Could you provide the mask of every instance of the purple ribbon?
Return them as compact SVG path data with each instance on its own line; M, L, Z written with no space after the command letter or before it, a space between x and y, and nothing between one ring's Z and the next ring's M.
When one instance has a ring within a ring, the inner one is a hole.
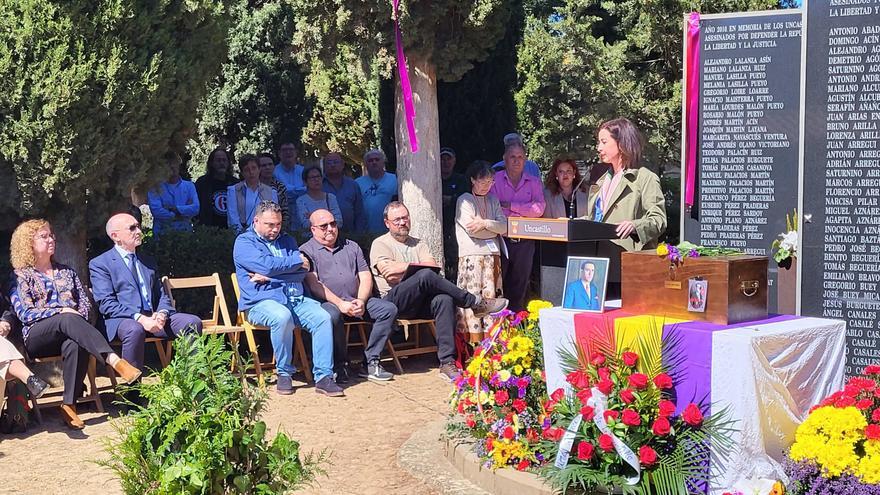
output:
M687 68L686 93L687 97L685 110L686 120L685 132L687 137L686 146L685 193L685 199L686 207L693 207L695 200L695 180L698 160L697 156L698 150L697 141L699 108L700 54L700 13L692 12L688 20L687 47Z
M412 154L418 152L419 148L418 140L415 127L415 111L413 101L412 92L407 67L407 62L403 47L401 32L399 26L399 0L392 0L394 20L396 47L396 58L402 93L407 127Z

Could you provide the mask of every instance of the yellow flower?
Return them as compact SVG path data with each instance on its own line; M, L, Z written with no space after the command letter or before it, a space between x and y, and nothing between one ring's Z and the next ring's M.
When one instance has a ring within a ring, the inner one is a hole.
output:
M511 373L507 370L503 370L503 369L498 372L498 377L500 381L505 382L510 379L511 375Z
M855 473L860 460L855 451L857 443L864 440L863 431L867 423L861 412L854 407L840 408L828 406L815 409L798 428L795 435L795 442L790 451L790 457L794 460L813 460L823 469L823 476L830 478L847 472Z
M527 310L529 314L529 318L532 319L537 320L541 309L550 308L554 307L551 302L540 300L531 300L527 306Z
M666 256L669 254L668 247L666 243L661 243L657 246L656 250L656 254L659 256Z

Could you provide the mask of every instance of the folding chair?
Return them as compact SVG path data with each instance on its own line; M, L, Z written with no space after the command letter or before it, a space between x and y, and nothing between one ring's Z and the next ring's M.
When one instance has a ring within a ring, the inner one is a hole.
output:
M254 369L257 375L259 384L264 386L265 380L263 373L263 367L270 368L275 367L274 353L271 361L265 363L261 362L258 346L257 346L254 333L255 330L262 330L269 331L269 327L258 325L254 325L247 320L245 312L238 310L237 324L243 326L248 343L249 349L252 355ZM308 383L313 383L313 378L311 367L302 338L302 330L298 325L294 329L294 365L296 365L297 358ZM231 276L235 296L237 300L240 300L240 290L235 272Z
M99 413L105 413L103 404L100 396L100 392L96 384L96 358L90 355L88 365L86 377L88 382L88 394L83 397L77 399L77 403L83 403L94 402ZM42 424L42 418L40 409L50 407L62 405L63 401L59 392L50 392L39 399L39 403L31 394L28 394L31 404L31 408L34 412L38 424ZM33 363L41 363L60 362L64 358L60 355L37 358L32 358L28 357L28 362Z
M367 331L367 327L372 325L372 323L364 321L351 321L344 323L345 333L345 340L347 344L347 347L360 347L365 348L368 343ZM400 375L404 373L403 369L399 360L397 351L389 338L386 342L386 347L391 356L390 358L394 363ZM353 327L357 329L360 341L350 342L350 333Z
M436 342L436 333L435 324L433 319L398 319L397 322L403 329L404 333L405 343L395 345L395 353L397 357L436 353L439 347L435 344L423 345L421 338L422 330L427 329ZM410 343L410 329L412 326L414 341Z

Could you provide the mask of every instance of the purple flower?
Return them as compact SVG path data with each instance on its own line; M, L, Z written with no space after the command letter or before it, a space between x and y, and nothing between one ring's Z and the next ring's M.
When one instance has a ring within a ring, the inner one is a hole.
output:
M691 249L688 253L688 256L694 258L698 257L700 256L699 252L695 249Z
M817 465L808 461L796 462L786 458L783 464L784 469L790 480L786 491L796 495L822 495L827 494L850 495L880 495L880 485L863 483L860 479L852 475L848 474L828 479L822 475Z

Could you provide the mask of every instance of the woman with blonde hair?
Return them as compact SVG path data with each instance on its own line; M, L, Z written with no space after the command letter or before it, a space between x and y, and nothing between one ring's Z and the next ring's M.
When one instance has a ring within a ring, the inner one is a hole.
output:
M50 225L45 219L23 221L13 232L10 247L13 271L11 297L13 308L22 325L25 348L31 357L43 357L61 354L64 386L61 414L66 424L72 429L82 429L85 425L76 412L76 401L82 394L83 380L87 371L89 353L102 364L109 364L127 384L136 381L142 373L115 353L102 333L89 323L90 304L83 285L73 269L52 260L57 245Z

